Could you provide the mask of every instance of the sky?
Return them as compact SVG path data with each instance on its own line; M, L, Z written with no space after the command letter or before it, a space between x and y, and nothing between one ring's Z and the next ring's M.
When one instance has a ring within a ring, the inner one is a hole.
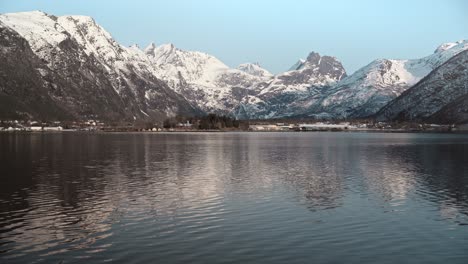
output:
M147 0L61 0L0 0L0 13L40 10L53 15L90 15L120 43L127 46L135 43L144 49L151 41L157 44L172 43L178 48L205 52L215 56L231 67L247 62L258 62L265 68L274 73L285 71L299 59L304 58L312 51L336 57L341 61L349 74L378 58L407 59L423 57L429 55L442 43L468 39L468 0L394 0L390 1L352 0L328 0L324 1L304 0L223 0Z

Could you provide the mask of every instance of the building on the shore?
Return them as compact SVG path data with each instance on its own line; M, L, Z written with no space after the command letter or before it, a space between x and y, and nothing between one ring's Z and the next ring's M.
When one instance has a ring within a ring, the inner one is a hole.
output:
M60 126L56 126L58 127L44 127L43 130L46 131L60 131L64 129Z
M249 130L252 131L288 131L293 129L293 126L282 123L281 124L269 125L249 125Z
M299 129L302 131L334 131L347 130L351 127L350 126L348 123L340 124L333 124L319 123L316 123L312 124L299 124Z
M188 121L185 122L187 123L182 123L182 122L177 124L176 127L176 128L181 129L191 129L193 128L193 124L192 124Z

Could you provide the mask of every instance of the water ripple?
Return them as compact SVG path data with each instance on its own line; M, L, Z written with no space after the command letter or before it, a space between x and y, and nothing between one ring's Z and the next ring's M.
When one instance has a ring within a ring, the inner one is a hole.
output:
M0 157L2 175L0 189L0 262L15 263L131 262L196 263L333 263L345 261L351 263L394 263L417 259L425 263L466 263L468 256L466 248L468 217L468 136L461 135L318 133L264 133L104 134L45 134L17 134L15 140L0 134L0 149L5 150Z

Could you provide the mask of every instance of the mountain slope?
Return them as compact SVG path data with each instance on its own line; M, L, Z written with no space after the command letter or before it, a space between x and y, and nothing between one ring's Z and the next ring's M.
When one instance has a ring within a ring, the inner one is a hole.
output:
M301 60L290 68L291 70L277 75L269 82L258 83L256 90L258 94L246 96L235 112L237 116L244 118L263 118L286 117L301 115L308 106L313 102L314 98L319 98L324 91L346 76L346 72L340 61L333 57L329 56L322 56L315 52L311 52L308 56L306 60Z
M150 58L157 71L156 75L168 83L171 88L183 95L194 104L199 105L205 112L216 112L225 114L230 112L238 103L239 99L249 92L247 90L257 83L270 79L272 77L265 71L261 75L242 70L230 68L215 57L205 53L193 51L187 51L176 48L173 44L168 44L157 46L152 43L144 51ZM258 66L255 70L261 70Z
M271 78L273 75L265 69L261 67L259 63L243 63L238 66L237 69L247 73L254 76Z
M65 112L54 101L49 95L47 91L48 86L47 82L43 79L41 74L47 71L42 62L33 52L29 46L28 42L17 33L0 22L0 62L0 100L0 113L3 118L14 119L27 119L35 116L41 119L46 119L50 117L57 119L69 118L71 114Z
M376 60L347 77L342 80L324 94L322 99L316 104L311 106L308 113L310 115L318 115L326 116L330 118L356 118L369 116L375 113L386 104L423 78L433 70L455 55L468 48L468 40L452 43L446 43L437 48L433 54L420 59L406 60L394 60L382 59Z
M453 57L433 71L427 76L415 85L406 91L379 111L376 115L378 120L402 120L421 121L433 118L439 122L450 121L457 122L462 121L464 109L466 109L466 97L468 93L468 49ZM450 115L455 113L460 113L460 119Z
M432 115L425 121L433 123L452 124L468 124L468 91L465 91L465 95L460 97L448 104L443 107L443 108Z
M235 69L229 67L214 56L201 52L180 50L171 44L158 46L151 44L143 51L137 46L125 47L117 43L110 34L88 16L65 16L57 17L35 11L0 15L0 49L2 62L0 69L0 117L75 119L96 118L106 120L158 120L178 114L195 115L211 112L249 119L299 117L334 118L358 118L370 116L418 82L431 74L447 61L468 49L468 40L444 44L438 47L432 55L420 59L406 60L378 59L348 76L340 61L333 57L311 52L305 60L301 59L286 72L273 75L256 63L243 63ZM464 116L465 101L451 96L458 95L456 91L439 100L444 103L435 112L431 110L434 120L449 119L449 115ZM446 79L451 73L446 71L445 75L434 75L432 82L459 85L457 77L453 82ZM420 114L415 110L416 117L427 118L432 116Z
M151 43L145 50L156 69L158 77L166 81L169 86L193 103L199 106L206 112L215 112L225 114L230 114L242 119L284 117L295 116L304 112L304 106L308 106L310 102L303 99L322 94L322 90L332 86L347 75L341 63L336 58L328 56L321 56L317 53L311 52L306 60L301 60L300 65L296 65L293 70L273 76L273 75L255 63L247 63L239 65L237 69L230 68L215 57L205 53L192 51L185 51L177 48L172 44L157 46Z
M305 92L312 86L320 87L325 86L329 86L347 76L346 73L341 63L336 58L329 56L322 56L315 52L311 52L308 56L306 60L294 69L277 75L271 83L266 88L262 89L261 94L284 92Z
M139 53L133 49L123 47L114 41L110 35L91 18L82 16L69 16L59 17L51 16L39 11L0 15L0 21L3 27L15 32L28 43L33 53L40 61L42 89L55 103L64 109L74 118L96 118L108 120L161 119L168 115L179 113L191 114L200 112L182 97L169 88L166 84L155 77L153 67L142 51ZM32 95L37 92L38 87L27 86ZM18 67L14 64L6 67ZM8 86L4 82L0 86ZM21 41L17 37L16 42ZM39 66L29 65L35 68ZM33 110L30 114L34 115Z

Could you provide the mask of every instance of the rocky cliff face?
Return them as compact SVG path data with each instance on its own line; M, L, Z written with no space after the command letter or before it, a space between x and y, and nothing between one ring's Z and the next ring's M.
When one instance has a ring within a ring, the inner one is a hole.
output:
M308 56L306 60L301 60L292 67L289 71L277 75L269 82L258 83L255 90L258 94L246 96L236 110L236 115L245 118L266 118L291 117L300 115L316 100L329 88L346 76L346 71L340 62L336 58L329 56L322 56L315 52L311 52Z

